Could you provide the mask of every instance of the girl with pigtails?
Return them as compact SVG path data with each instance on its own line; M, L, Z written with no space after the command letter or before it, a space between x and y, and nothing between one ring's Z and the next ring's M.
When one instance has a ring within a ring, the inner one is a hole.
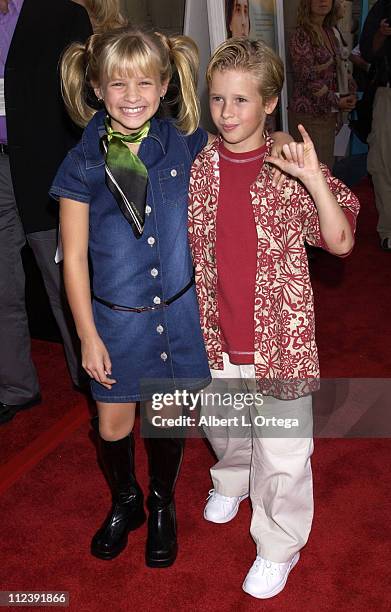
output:
M209 384L210 376L200 327L192 264L187 238L187 198L190 168L195 157L207 142L207 133L198 128L199 110L196 88L198 57L196 46L190 39L180 36L168 39L161 35L124 29L91 36L86 46L75 44L68 48L62 60L63 96L70 115L75 122L86 127L80 142L63 161L50 192L60 201L60 218L64 257L64 276L68 297L81 342L83 366L91 378L91 390L98 409L100 458L112 489L113 505L104 523L92 539L91 553L102 559L113 559L126 547L129 531L136 529L145 521L143 494L135 476L133 430L136 403L151 400L153 393L171 393L178 389L198 390ZM146 440L150 472L149 510L146 564L153 567L169 566L174 562L177 552L174 488L183 454L183 439L168 436L168 430ZM179 74L181 98L177 122L157 118L172 75L172 64ZM94 92L103 109L98 112L87 104ZM88 258L92 264L92 302Z
M74 121L85 128L81 141L66 157L57 174L50 193L60 201L60 218L64 257L64 276L67 293L81 343L83 364L91 379L91 390L98 409L100 457L112 489L113 505L104 523L92 539L91 553L101 559L113 559L126 547L129 531L136 529L145 521L143 494L135 476L133 430L136 402L149 402L155 393L164 394L184 390L200 390L210 383L210 374L200 326L192 263L187 236L187 207L190 170L194 159L208 141L208 134L199 127L199 105L196 89L198 54L195 43L187 37L177 36L169 39L162 35L124 28L92 36L86 45L74 44L66 51L62 63L63 96L70 115ZM183 440L168 428L146 441L150 472L146 564L151 567L167 567L175 561L177 548L174 490L183 452ZM180 84L179 112L176 121L159 117L174 69ZM91 106L91 101L102 105L100 112Z

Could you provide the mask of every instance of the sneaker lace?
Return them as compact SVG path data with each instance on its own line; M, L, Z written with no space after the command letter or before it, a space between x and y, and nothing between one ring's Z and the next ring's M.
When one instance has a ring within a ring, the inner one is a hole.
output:
M254 572L258 572L260 568L262 575L267 575L274 576L280 574L280 565L271 561L266 560L261 557L257 556L252 568Z
M227 496L224 496L216 492L215 489L211 489L208 493L207 501L212 498L218 496L220 500L220 501L229 502L233 499L232 498Z

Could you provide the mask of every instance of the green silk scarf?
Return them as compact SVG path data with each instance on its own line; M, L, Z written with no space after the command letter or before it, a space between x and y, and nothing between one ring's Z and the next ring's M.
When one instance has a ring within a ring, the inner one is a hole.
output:
M105 121L106 133L101 140L102 145L105 156L105 170L106 184L116 200L121 211L130 225L136 238L140 238L144 230L146 197L148 177L147 169L139 157L130 150L126 143L139 144L148 135L150 127L149 121L141 127L139 131L128 135L112 130L108 116Z

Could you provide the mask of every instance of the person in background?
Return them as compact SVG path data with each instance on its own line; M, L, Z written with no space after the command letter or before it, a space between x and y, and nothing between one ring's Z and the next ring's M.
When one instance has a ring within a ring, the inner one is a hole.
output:
M89 15L91 23L93 27L94 33L99 33L118 27L126 25L127 21L120 11L120 0L72 0L75 2L83 6L87 11Z
M227 38L240 36L249 37L250 29L249 0L226 0L226 18Z
M349 61L350 52L351 50L341 31L340 23L344 18L346 14L346 0L336 0L335 22L332 28L339 47L339 54L337 54L337 79L338 93L344 95L349 93L351 85L348 83L352 78L352 70Z
M349 58L353 66L353 77L357 85L358 91L364 92L369 83L370 78L369 73L371 65L365 61L361 54L359 44L357 44L352 50Z
M391 0L378 0L373 6L366 19L360 41L360 48L363 59L371 64L371 70L374 74L372 82L376 91L374 99L371 131L367 140L369 147L367 167L372 177L375 193L375 198L378 215L377 231L379 236L381 249L391 252Z
M79 356L79 344L67 306L62 284L61 271L54 261L57 244L58 215L56 206L49 196L48 191L56 170L70 147L74 145L80 134L70 120L62 103L58 67L62 52L72 41L84 41L92 32L87 12L81 7L66 0L0 0L0 296L0 423L10 421L17 412L40 402L41 398L37 374L31 356L30 338L25 303L25 276L20 252L27 241L30 246L42 275L51 306L62 336L67 360L73 383L81 387L84 382Z
M334 146L338 112L349 112L354 109L356 102L355 87L353 82L349 82L350 92L338 92L337 71L337 62L340 58L339 46L332 28L336 21L338 3L333 0L300 0L298 11L297 26L289 44L293 73L293 92L289 107L290 131L294 138L300 138L296 125L301 123L309 133L314 144L320 161L332 168L334 164Z
M336 0L335 22L332 29L338 44L338 51L336 58L337 80L337 89L340 96L344 96L348 95L350 91L356 92L357 86L353 78L352 67L350 60L350 49L348 44L344 37L340 27L340 22L345 18L346 12L346 0ZM349 112L339 112L339 117L337 123L337 131L341 128L343 124L347 124L349 120Z

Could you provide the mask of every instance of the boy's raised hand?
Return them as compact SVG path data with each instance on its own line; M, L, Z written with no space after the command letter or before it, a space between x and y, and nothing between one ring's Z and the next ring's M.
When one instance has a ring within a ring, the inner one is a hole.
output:
M303 139L303 143L292 142L283 146L283 157L272 156L266 156L265 161L273 164L283 172L301 180L303 183L319 174L320 170L320 166L314 145L308 133L300 123L298 127Z

